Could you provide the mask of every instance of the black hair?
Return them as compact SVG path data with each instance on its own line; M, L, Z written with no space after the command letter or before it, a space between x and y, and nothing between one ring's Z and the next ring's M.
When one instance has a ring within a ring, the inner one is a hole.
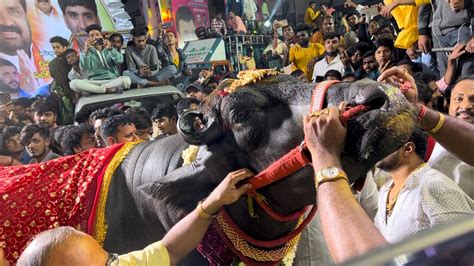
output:
M394 49L394 41L390 39L386 38L381 38L377 40L376 45L377 49L382 46L385 47L389 48L393 53Z
M78 124L80 125L76 125L71 128L67 129L67 134L64 134L61 141L61 145L63 153L66 156L75 154L74 149L75 148L80 147L81 143L81 139L84 134L94 134L94 128L89 124Z
M352 73L347 73L349 74L344 74L346 75L342 76L341 80L343 80L347 78L352 77L357 79L357 77Z
M119 126L122 126L134 124L133 118L129 116L124 114L119 114L121 115L117 115L109 117L103 122L100 128L100 134L102 138L106 141L108 137L116 137L117 131Z
M372 50L373 48L374 47L370 44L366 42L359 42L355 44L355 48L361 55L366 53L367 52Z
M371 56L375 56L375 55L374 51L367 51L367 52L363 54L362 59L364 59Z
M340 37L340 35L334 32L326 32L328 33L324 33L323 38L324 41L332 39L337 38L339 39Z
M29 124L22 129L20 138L21 140L21 144L25 146L27 146L33 136L37 133L43 138L49 140L50 134L48 128L35 124Z
M151 114L152 120L158 119L164 117L166 117L170 119L175 118L179 117L178 116L176 109L174 105L169 103L165 103L158 106L152 111L152 116Z
M413 78L414 76L415 81L418 91L418 100L423 102L424 104L428 104L431 100L431 98L433 94L433 92L429 86L429 82L434 81L436 81L436 77L433 75L429 73L418 72L414 74Z
M91 120L104 119L108 118L112 116L124 114L125 113L121 110L116 108L107 107L105 108L99 109L91 113L89 117Z
M330 70L329 70L325 73L324 78L324 79L328 79L326 78L330 76L336 77L337 80L341 80L342 79L342 75L341 75L340 71L332 69Z
M75 53L77 56L77 51L71 48L67 49L64 53L64 56L66 56L72 53Z
M409 138L407 142L411 142L414 143L415 147L415 153L423 160L425 157L426 152L427 148L428 136L425 132L418 128L415 128L413 132Z
M351 16L356 15L358 17L362 16L361 15L360 12L353 8L352 8L345 14L347 14L346 16L347 18Z
M6 147L5 145L7 140L12 137L16 135L21 133L21 129L23 128L16 126L8 126L4 128L3 129L3 134L2 143L1 143L3 148L6 149Z
M294 77L299 77L297 76L305 75L305 74L301 69L297 69L293 71L292 71L290 75Z
M32 110L40 115L45 113L46 112L52 112L57 116L59 112L57 111L59 110L57 101L52 98L53 97L50 97L46 98L40 98L35 101L32 105Z
M96 24L92 24L92 25L87 26L85 30L86 33L88 33L93 30L98 30L96 31L102 32L102 27L100 25Z
M185 112L183 111L191 108L189 107L193 104L200 105L201 102L198 99L194 98L182 98L176 105L176 110L178 115L180 115Z
M176 23L176 27L179 32L180 30L178 21L182 20L183 21L192 22L190 21L194 22L194 16L189 7L185 6L180 6L176 12L176 20L175 18Z
M5 59L1 58L0 59L0 67L5 66L15 67L15 69L17 69L15 65L9 61Z
M141 107L131 107L125 111L125 114L128 115L133 118L134 124L136 128L140 130L150 128L153 126L150 114L148 112L145 108Z
M60 36L55 36L51 38L49 42L52 44L56 42L57 43L59 43L62 47L66 47L70 45L69 44L68 40Z
M114 38L119 37L122 43L124 43L124 38L122 34L116 32L116 33L111 34L109 37L109 41L112 41Z
M30 98L22 97L20 98L18 98L12 101L13 105L18 105L24 107L22 108L30 107L35 100Z
M97 17L98 15L97 8L95 0L58 0L58 3L63 14L66 14L66 8L69 6L73 7L74 6L82 6L92 11Z
M147 36L148 34L148 32L146 28L141 27L137 27L133 29L130 32L131 36L134 37Z
M51 132L51 141L50 146L51 148L55 153L63 155L63 150L61 145L62 141L66 135L68 135L69 130L76 126L73 125L67 125L63 126L57 127Z

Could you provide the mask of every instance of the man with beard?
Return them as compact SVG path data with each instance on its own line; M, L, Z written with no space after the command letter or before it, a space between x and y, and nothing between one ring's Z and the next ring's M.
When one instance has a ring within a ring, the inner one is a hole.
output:
M61 156L51 151L49 147L50 143L50 134L48 129L34 124L26 125L21 132L21 142L25 147L28 153L31 157L29 164L44 162L55 159L61 157Z
M10 62L4 59L0 59L0 91L3 93L9 93L11 99L15 99L23 97L30 97L31 95L22 89L20 87L20 75L18 72L16 67Z
M325 52L326 56L315 64L313 72L312 81L316 83L316 80L321 80L325 75L327 71L332 70L338 70L343 76L345 73L345 68L340 58L339 53L340 37L338 34L331 32L325 34L324 39L324 44Z
M299 30L297 33L297 44L292 47L289 52L289 61L294 65L296 69L299 69L303 71L309 80L311 80L312 74L312 69L307 69L310 62L316 60L321 56L322 56L324 52L324 48L321 44L317 43L310 43L308 38L308 34L303 30Z
M96 142L96 147L101 148L106 147L106 145L100 134L100 128L104 121L108 118L117 115L125 114L122 110L114 108L107 108L109 107L101 109L95 111L90 114L90 118L89 119L94 128L94 134Z
M130 32L132 39L133 45L128 46L125 51L125 56L128 70L124 71L123 75L130 77L133 84L138 84L139 88L146 87L157 86L161 84L160 82L159 69L161 67L156 50L151 44L147 44L148 34L144 28L135 28Z
M39 47L32 43L31 29L27 21L26 10L26 4L25 0L3 0L0 6L0 38L3 42L0 46L0 57L12 63L21 74L20 85L27 94L31 95L38 94L37 90L42 88L48 81L43 78L36 78L36 74L42 74L47 73L47 65L41 55Z
M375 55L373 51L368 51L363 55L362 64L362 68L365 74L365 78L370 78L368 79L376 80L380 76L380 72L378 68L378 65L375 59Z
M420 130L416 128L406 144L377 164L379 168L390 173L392 179L382 186L379 192L378 211L374 220L376 226L388 242L393 244L421 231L440 224L445 224L454 219L473 215L474 201L467 195L448 177L423 162L424 154L426 150L427 136Z
M311 37L310 42L319 44L324 45L324 35L330 32L335 32L334 18L329 15L325 15L327 16L324 16L320 24L320 31L314 33ZM344 39L342 37L341 39L341 43L344 43Z
M465 192L472 198L474 198L474 167L471 166L465 163L449 152L439 144L436 143L428 162L434 168L440 171L455 181L461 188ZM474 78L472 77L459 81L451 91L449 107L449 115L468 123L474 124Z
M32 105L32 109L34 113L34 117L35 123L51 129L58 127L56 123L58 115L58 109L57 104L52 98L48 98L44 99L42 98L35 101Z

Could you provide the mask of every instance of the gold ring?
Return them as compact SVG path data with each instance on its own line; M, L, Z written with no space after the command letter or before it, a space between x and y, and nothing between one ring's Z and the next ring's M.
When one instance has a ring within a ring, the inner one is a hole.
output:
M324 115L328 115L329 113L329 109L323 109L323 110L312 112L310 114L312 119L312 117L314 117L318 118L319 116Z

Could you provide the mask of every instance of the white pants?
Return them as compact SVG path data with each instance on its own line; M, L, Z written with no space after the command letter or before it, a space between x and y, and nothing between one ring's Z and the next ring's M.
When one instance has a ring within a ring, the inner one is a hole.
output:
M70 88L79 93L82 92L86 92L98 94L102 94L106 93L106 90L112 88L120 87L124 90L130 88L131 84L130 78L125 76L121 76L111 80L95 80L77 79L70 81Z

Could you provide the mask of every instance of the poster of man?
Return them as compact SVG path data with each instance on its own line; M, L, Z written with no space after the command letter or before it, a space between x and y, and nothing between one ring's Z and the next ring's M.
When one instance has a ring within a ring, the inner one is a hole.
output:
M19 81L19 87L25 95L34 96L48 94L50 84L52 80L47 64L56 57L49 40L56 35L71 41L69 46L79 51L83 46L83 38L87 38L84 29L91 24L101 24L104 30L109 32L130 30L133 26L122 5L117 5L115 0L1 0L0 5L0 52L0 58L9 62L16 68L17 77L12 78ZM6 93L10 89L0 82L0 92ZM20 94L12 94L12 98L19 97ZM8 70L9 76L12 71Z
M180 48L184 48L185 42L198 39L195 33L196 28L201 27L207 28L210 26L208 17L209 17L208 5L207 0L177 0L172 2L172 7L175 19L177 33L179 42L178 45Z

